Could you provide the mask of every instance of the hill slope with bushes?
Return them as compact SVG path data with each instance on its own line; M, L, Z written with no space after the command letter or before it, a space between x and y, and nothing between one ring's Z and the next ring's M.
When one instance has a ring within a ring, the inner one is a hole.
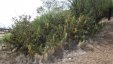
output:
M71 48L71 44L75 43L75 47L81 42L86 41L90 38L94 36L96 34L100 32L101 30L105 25L105 23L100 22L101 19L105 17L112 16L108 14L111 13L113 7L112 6L112 0L77 0L73 0L69 3L72 4L68 7L71 7L67 10L57 8L57 7L52 10L52 9L47 11L46 13L44 12L41 16L37 16L31 23L30 18L30 16L28 16L24 15L19 17L19 19L14 19L15 22L13 26L12 25L12 30L10 31L10 35L6 35L8 36L3 38L4 42L10 44L12 49L12 50L16 49L15 51L27 55L25 56L30 55L30 57L32 57L37 53L40 55L44 55L44 54L52 52L51 54L55 52L58 48L63 50L66 45L66 48Z

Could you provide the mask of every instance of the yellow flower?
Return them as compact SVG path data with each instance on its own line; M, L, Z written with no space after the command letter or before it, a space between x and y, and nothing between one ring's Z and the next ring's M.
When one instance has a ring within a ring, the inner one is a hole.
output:
M28 45L28 51L31 56L33 53L31 45Z
M46 26L49 27L49 23L46 23Z
M73 33L76 33L78 31L77 28L74 28L73 31Z

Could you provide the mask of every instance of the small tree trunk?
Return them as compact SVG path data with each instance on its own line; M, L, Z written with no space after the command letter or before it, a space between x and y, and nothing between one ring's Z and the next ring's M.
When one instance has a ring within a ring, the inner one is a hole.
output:
M108 20L112 19L111 18L112 12L112 8L109 8L108 16Z

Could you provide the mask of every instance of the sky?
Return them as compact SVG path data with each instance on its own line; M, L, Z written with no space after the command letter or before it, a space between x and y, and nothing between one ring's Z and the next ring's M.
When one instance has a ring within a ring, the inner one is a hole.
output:
M17 17L23 14L30 15L31 15L32 19L36 17L37 16L36 9L43 4L42 3L40 0L0 0L0 27L11 27L12 23L13 25L12 17Z

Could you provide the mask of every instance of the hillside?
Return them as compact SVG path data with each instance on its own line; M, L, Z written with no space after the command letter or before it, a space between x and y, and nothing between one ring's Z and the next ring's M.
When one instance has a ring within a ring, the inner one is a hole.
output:
M61 61L53 63L56 64L113 64L113 53L112 55L113 51L113 19L112 17L111 21L107 21L105 18L103 21L107 22L107 26L104 28L102 30L99 34L96 34L93 38L89 39L89 43L91 44L88 44L86 49L85 51L81 50L79 50L73 51L67 54L68 56L69 57L64 57ZM16 55L15 57L16 53L12 53L12 55L9 51L5 51L0 49L0 64L26 64L24 63L32 64L31 61L30 59L29 61L28 57L26 61L26 57L25 57L22 55L21 55L17 57Z
M94 50L90 51L87 51L85 54L77 56L72 56L71 55L72 59L69 59L63 62L59 62L58 64L113 64L113 17L111 21L107 21L106 19L102 21L108 22L107 23L107 26L98 34L94 37L89 40L90 44L88 44L88 47Z

